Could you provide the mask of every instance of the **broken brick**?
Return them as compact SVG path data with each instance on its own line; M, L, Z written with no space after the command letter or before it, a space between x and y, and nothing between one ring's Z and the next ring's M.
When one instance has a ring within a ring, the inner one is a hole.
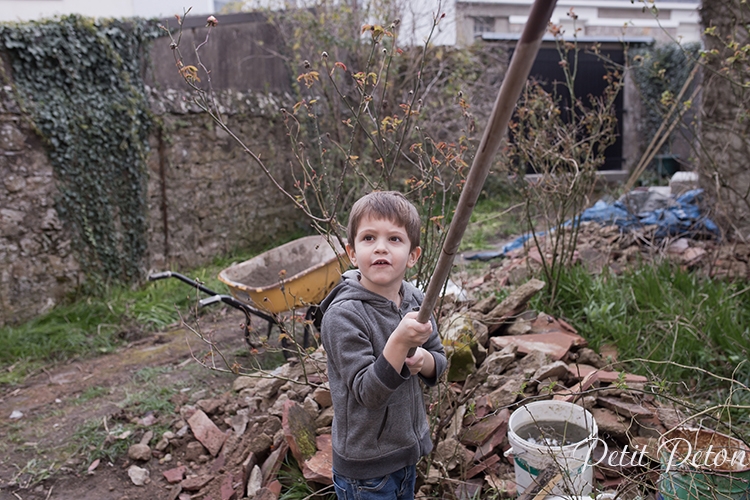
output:
M492 465L498 462L500 459L499 455L495 454L490 456L486 459L470 469L466 473L465 477L469 480Z
M518 352L527 354L536 351L541 352L549 356L552 361L556 361L561 359L567 354L573 343L573 341L570 335L558 332L544 334L538 334L534 333L530 334L515 336L497 336L490 339L491 346L496 350L501 350L508 345L515 344L518 348Z
M599 381L603 383L613 383L622 379L626 384L631 383L644 383L648 381L646 377L638 375L622 372L609 371L601 370L589 365L572 363L567 366L573 377L582 378L592 372L596 372Z
M261 467L262 477L262 485L264 485L274 478L279 471L289 449L289 446L286 441L282 441L278 448L275 449L265 461Z
M185 475L187 468L183 465L164 471L163 474L167 482L171 484L175 484L181 482Z
M201 475L199 476L195 476L189 477L180 482L180 486L183 490L188 491L198 491L209 483L215 478L211 475Z
M289 400L284 403L283 412L282 426L290 450L295 459L300 464L314 455L317 450L315 444L316 426L314 421L308 412L298 403L292 400Z
M636 403L630 403L618 398L610 397L601 397L601 396L596 399L600 405L613 411L619 415L633 418L642 417L644 418L653 416L653 412L650 410Z
M480 461L491 455L499 446L507 442L507 420L505 420L502 427L492 435L490 439L477 448L474 457L474 461ZM505 409L503 411L507 412L509 410Z
M278 480L273 480L265 487L277 496L281 495L282 485Z
M221 500L235 500L236 496L236 492L234 488L234 482L233 477L231 473L225 474L220 487L220 494Z
M485 317L484 322L489 324L503 321L509 317L515 315L523 309L531 298L545 287L546 283L537 279L531 279L514 290L499 304L492 309Z
M326 485L333 485L332 468L332 442L330 433L316 437L316 446L318 450L314 455L303 463L303 475L307 480Z
M506 408L481 420L477 423L465 429L460 438L461 443L470 446L480 446L486 442L505 425L507 430L507 424L510 414Z
M202 410L198 410L189 418L188 423L196 439L202 443L212 456L216 456L219 452L223 444L228 436L218 428Z

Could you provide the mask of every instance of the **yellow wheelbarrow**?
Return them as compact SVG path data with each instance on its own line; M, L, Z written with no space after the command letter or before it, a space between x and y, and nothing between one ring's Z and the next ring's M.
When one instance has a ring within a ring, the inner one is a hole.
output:
M326 236L316 235L300 238L270 250L248 260L228 267L219 273L218 279L229 287L231 296L220 294L178 273L169 271L149 275L149 281L174 277L211 296L198 302L203 306L219 301L241 310L247 316L244 328L246 342L253 347L259 346L251 337L250 323L251 314L268 322L269 337L274 325L279 327L281 333L286 333L279 314L306 307L303 347L308 347L311 342L311 325L319 329L321 317L318 305L339 281L342 273L350 264L343 248L332 239L330 244ZM286 336L282 336L282 346L285 346Z
M338 244L333 248L323 236L309 236L295 240L263 253L249 260L234 265L221 271L218 276L219 280L226 284L235 298L247 302L252 302L257 308L270 313L278 313L319 304L338 282L343 271L342 265L348 265L345 252Z

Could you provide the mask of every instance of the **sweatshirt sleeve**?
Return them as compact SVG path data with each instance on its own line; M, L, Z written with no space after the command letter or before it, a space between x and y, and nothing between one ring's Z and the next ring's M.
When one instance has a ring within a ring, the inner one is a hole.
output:
M328 357L329 377L332 391L338 383L362 406L373 409L385 406L391 395L411 376L406 365L401 373L397 372L382 355L376 356L370 339L368 322L352 307L348 307L346 302L336 304L327 310L323 318L321 329L321 337Z

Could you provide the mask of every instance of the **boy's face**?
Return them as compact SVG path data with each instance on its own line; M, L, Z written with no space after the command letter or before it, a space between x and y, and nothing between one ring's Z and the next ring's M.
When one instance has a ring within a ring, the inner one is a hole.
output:
M379 219L368 216L362 219L353 242L349 242L346 247L347 253L353 265L358 267L362 276L360 283L367 289L395 301L407 268L411 268L417 261L421 253L421 248L417 247L412 250L405 228L397 225L386 219Z

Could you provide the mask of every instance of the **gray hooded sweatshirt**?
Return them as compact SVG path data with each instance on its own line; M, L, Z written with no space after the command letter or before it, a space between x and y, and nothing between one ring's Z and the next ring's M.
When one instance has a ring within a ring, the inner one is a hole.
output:
M429 380L421 376L412 376L405 364L399 374L382 355L385 344L405 314L418 308L423 299L422 293L415 287L406 282L401 283L401 306L363 287L359 282L360 272L352 269L343 275L342 280L320 305L324 312L321 329L321 339L327 354L328 375L334 410L332 433L333 449L333 467L338 474L354 479L369 479L381 477L415 463L433 449L419 377L428 385L435 385L447 366L447 360L433 319L433 333L422 347L434 355L436 375Z

